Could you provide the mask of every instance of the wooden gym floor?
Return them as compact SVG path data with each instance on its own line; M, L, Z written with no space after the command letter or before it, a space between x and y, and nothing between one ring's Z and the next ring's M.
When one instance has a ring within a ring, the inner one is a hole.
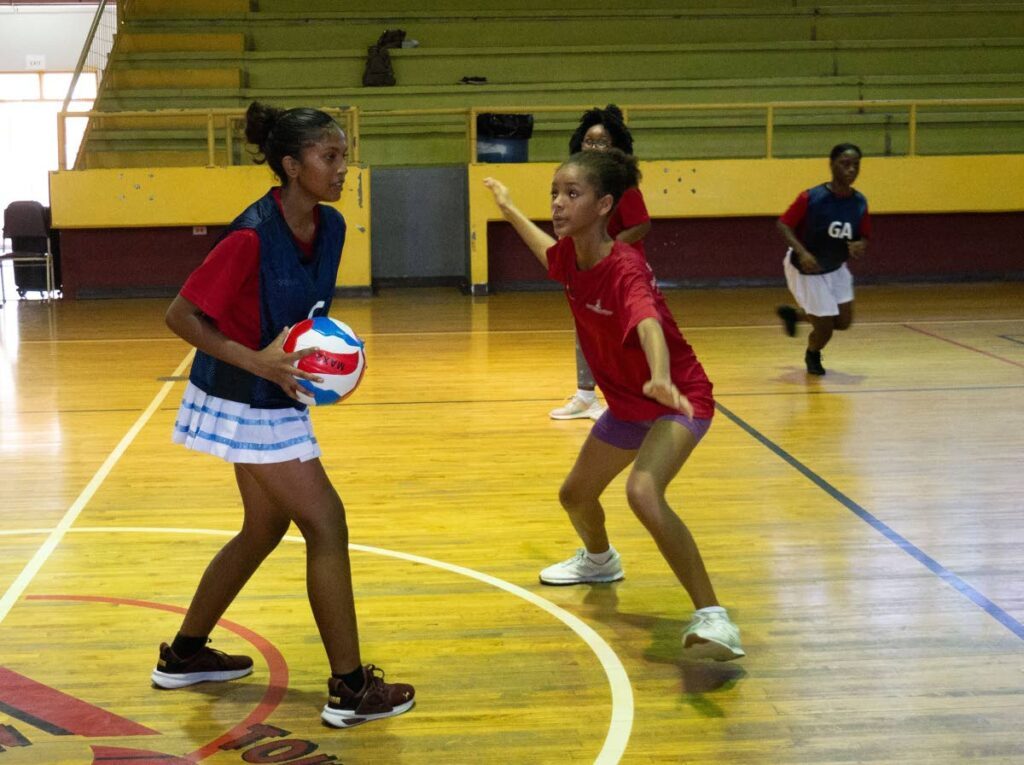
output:
M161 322L167 301L10 302L0 312L0 417L0 763L382 763L480 765L484 763L1023 763L1024 739L1024 283L861 287L857 297L858 323L825 350L826 378L809 380L802 369L803 341L784 337L772 315L783 289L672 291L668 301L716 385L720 409L714 426L672 487L670 498L697 538L720 596L742 629L747 659L719 666L685 662L678 638L691 610L687 598L626 506L621 477L605 495L611 536L624 558L626 581L604 587L544 588L536 571L573 553L577 542L557 502L557 490L589 428L589 421L551 422L546 413L575 388L570 317L560 293L507 293L474 300L451 290L391 290L373 298L336 300L333 312L366 337L370 371L352 400L313 414L325 464L347 505L364 658L418 688L418 705L408 715L340 732L320 725L327 667L305 599L303 547L296 532L269 558L214 632L214 647L255 656L256 673L239 682L160 692L148 684L159 641L172 637L204 565L240 522L240 507L229 466L168 442L190 351Z

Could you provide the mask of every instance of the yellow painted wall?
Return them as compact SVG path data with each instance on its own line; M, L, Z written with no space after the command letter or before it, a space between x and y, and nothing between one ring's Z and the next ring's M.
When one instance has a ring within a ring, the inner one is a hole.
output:
M108 228L225 225L275 181L266 166L212 168L136 168L53 172L50 179L54 225L58 228ZM643 162L643 190L649 211L656 218L760 216L780 214L800 190L829 179L827 158ZM868 197L871 212L884 214L1024 211L1024 155L865 158L857 187ZM487 221L501 219L481 179L491 174L508 185L519 208L536 220L549 219L549 186L556 163L474 164L468 166L471 265L470 284L487 285ZM348 237L338 283L341 287L369 287L371 282L370 239L370 168L351 166L339 207L348 221Z
M650 215L655 218L764 216L781 214L800 191L830 179L827 158L641 162L643 177L641 186ZM873 214L989 212L1024 211L1024 155L999 155L991 156L966 156L865 158L857 186L868 199ZM536 220L550 220L550 182L558 163L530 163L526 164L473 164L468 166L471 276L473 286L488 283L487 222L502 219L489 192L481 182L490 175L502 181L510 190L514 202L527 215Z
M135 168L53 172L49 175L53 226L60 229L93 228L170 227L228 224L250 203L264 194L276 179L266 166L207 168ZM369 220L370 168L350 166L341 200L335 205L345 216L348 228L345 248L338 280L338 287L369 287L371 282Z

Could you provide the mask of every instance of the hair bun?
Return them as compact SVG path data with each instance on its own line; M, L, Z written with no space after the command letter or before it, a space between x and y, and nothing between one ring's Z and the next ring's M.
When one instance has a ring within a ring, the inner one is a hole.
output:
M245 135L247 140L262 150L265 146L269 135L274 126L285 112L285 110L268 106L257 101L253 101L246 111L246 120Z

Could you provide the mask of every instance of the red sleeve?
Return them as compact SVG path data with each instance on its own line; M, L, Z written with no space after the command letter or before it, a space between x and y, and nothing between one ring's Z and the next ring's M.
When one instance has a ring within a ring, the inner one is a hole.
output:
M859 233L862 238L871 238L871 220L867 209L865 206L865 211L861 219L859 227Z
M568 274L566 264L568 258L575 258L575 248L572 240L569 236L559 240L546 251L548 263L548 274L550 278L563 284L566 284L568 280Z
M649 318L659 319L659 313L652 282L654 278L650 267L641 255L629 260L620 277L621 300L623 309L620 313L622 330L622 341L624 345L635 335L634 329L643 320Z
M201 265L190 274L180 292L182 296L194 304L229 337L252 348L259 348L260 332L258 309L259 238L254 230L240 229L229 234L212 249Z
M650 221L650 217L641 192L638 187L632 187L624 192L617 205L622 228L627 229Z
M783 223L792 229L796 229L802 222L806 216L809 200L809 195L807 191L802 191L786 211L779 219Z

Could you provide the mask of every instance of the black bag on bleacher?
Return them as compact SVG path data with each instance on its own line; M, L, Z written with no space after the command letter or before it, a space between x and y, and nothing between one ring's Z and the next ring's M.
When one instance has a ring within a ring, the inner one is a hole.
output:
M379 38L376 45L369 47L365 70L363 76L363 85L368 87L383 86L395 86L396 80L388 49L401 47L406 33L402 30L386 30Z

